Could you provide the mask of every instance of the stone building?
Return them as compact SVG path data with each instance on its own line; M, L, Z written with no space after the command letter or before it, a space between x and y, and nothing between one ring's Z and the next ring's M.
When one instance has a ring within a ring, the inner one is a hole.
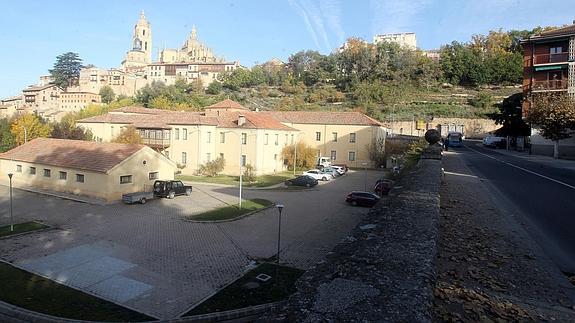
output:
M373 43L378 44L384 42L389 42L396 43L403 47L414 50L417 49L417 45L416 34L412 32L408 32L406 33L399 33L381 34L374 36Z
M128 71L133 70L138 70L145 67L148 64L152 63L152 34L151 25L146 18L142 10L140 18L134 27L131 50L128 51L125 58L122 62L123 69Z

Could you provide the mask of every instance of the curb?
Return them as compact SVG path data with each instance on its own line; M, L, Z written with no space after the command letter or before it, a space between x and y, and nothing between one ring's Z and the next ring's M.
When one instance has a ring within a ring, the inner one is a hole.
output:
M252 211L232 219L221 220L217 220L209 221L210 220L205 221L199 220L194 220L185 218L182 220L193 223L202 223L215 224L220 223L231 222L243 219L244 218L252 215L259 212L266 210L275 206L276 205L272 204L263 208Z
M47 226L46 228L30 231L22 232L17 234L6 236L0 237L0 240L2 240L17 237L24 235L33 233L42 232L54 229L58 229L57 228L47 224L41 222L35 221L28 221L40 224Z

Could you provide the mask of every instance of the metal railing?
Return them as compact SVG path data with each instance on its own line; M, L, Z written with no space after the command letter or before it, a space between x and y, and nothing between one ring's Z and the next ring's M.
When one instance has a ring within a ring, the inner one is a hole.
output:
M563 53L543 54L535 55L533 59L533 65L543 64L556 63L568 62L569 57L569 53L567 52L561 52Z

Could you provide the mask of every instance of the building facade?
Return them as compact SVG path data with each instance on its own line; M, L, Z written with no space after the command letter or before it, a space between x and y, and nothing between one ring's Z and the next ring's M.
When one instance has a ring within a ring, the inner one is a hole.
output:
M522 41L524 52L524 68L523 87L524 101L522 107L523 116L527 117L532 104L528 98L541 93L558 92L575 97L575 22L573 25L545 32L540 33ZM548 155L553 155L553 142L542 137L537 129L537 125L532 125L531 148L533 153ZM575 137L559 141L561 157L575 157Z
M128 107L115 110L104 115L79 120L77 124L91 131L98 141L111 141L124 127L133 126L139 131L144 143L160 152L178 164L183 174L196 174L200 166L219 157L223 157L226 162L224 174L238 175L240 165L253 165L258 175L279 172L286 169L282 156L282 149L287 146L302 141L311 146L317 151L317 155L332 157L334 162L346 164L351 167L363 167L366 162L369 168L377 166L370 159L368 145L379 139L385 140L386 130L379 122L360 113L352 112L254 112L231 100L225 100L205 108L205 112L178 112L136 107Z
M373 43L378 44L384 42L396 43L403 47L414 50L417 49L417 43L416 34L412 32L405 33L399 33L381 34L374 36Z
M101 98L99 94L90 92L78 91L68 91L60 93L59 104L59 109L65 112L71 112L78 111L87 106L91 104L97 104L101 103Z
M135 192L144 190L146 185L152 185L156 179L173 179L176 168L176 164L152 149L143 145L133 145L45 138L37 138L0 155L0 181L7 185L8 173L13 173L12 182L15 187L40 189L101 199L108 201L119 200L123 194Z
M148 64L152 63L152 33L151 24L147 20L143 11L142 11L139 19L134 28L132 39L132 44L131 48L127 53L125 58L122 62L122 65L125 71L138 70L144 67Z

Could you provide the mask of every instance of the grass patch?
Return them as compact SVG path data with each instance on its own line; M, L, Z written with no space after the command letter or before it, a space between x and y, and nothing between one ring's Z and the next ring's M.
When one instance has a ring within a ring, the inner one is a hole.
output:
M206 212L190 216L189 219L193 220L202 221L210 221L227 220L236 218L244 214L257 210L264 208L272 204L273 203L269 201L264 199L253 199L242 201L242 209L240 210L237 205L232 205L220 208Z
M239 176L219 175L211 177L205 176L199 176L183 175L179 174L174 177L178 180L185 181L219 184L230 185L235 186L239 186ZM283 172L279 173L257 176L255 182L248 183L244 179L243 184L244 187L265 187L281 183L288 179L293 177L292 172Z
M245 274L245 275L193 309L183 315L188 316L236 309L279 301L283 300L296 291L295 284L304 271L289 267L279 266L278 270L279 274L279 280L276 279L276 264L264 263L254 269ZM256 276L263 273L273 277L266 282L262 282L256 279ZM259 288L247 289L244 285L252 282L259 284Z
M0 299L5 302L33 311L64 318L80 320L99 321L144 321L153 320L153 318L79 291L14 267L6 263L0 262Z
M9 225L4 226L0 227L0 237L7 237L18 234L40 230L50 227L38 222L31 221L29 222L14 224L14 231L11 231L11 226Z

